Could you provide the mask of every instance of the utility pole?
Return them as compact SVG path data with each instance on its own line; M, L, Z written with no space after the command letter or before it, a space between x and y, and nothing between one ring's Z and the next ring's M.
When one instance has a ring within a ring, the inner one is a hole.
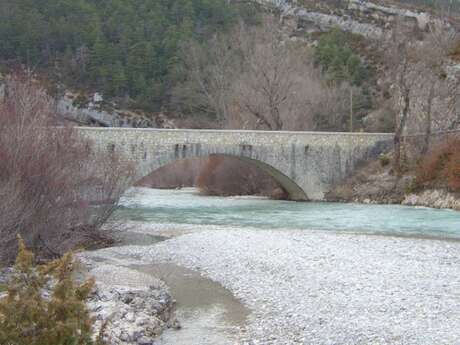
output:
M350 89L350 132L353 132L353 90L351 86Z

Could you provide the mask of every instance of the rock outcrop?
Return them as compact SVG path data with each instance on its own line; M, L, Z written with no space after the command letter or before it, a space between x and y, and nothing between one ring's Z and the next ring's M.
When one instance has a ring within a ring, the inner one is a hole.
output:
M57 100L57 109L60 115L65 119L83 125L92 125L106 127L148 128L165 128L169 129L176 128L176 123L161 112L157 114L147 114L143 112L139 112L128 110L117 109L115 105L103 107L105 103L102 96L98 93L93 94L90 100L84 104L78 104L77 100L80 96L71 92L67 91L62 97ZM82 98L87 101L86 96Z
M106 110L101 107L103 100L101 95L97 93L94 94L91 101L84 105L78 106L75 101L78 96L70 92L66 92L57 102L57 111L66 119L76 122L80 124L95 125L107 127L156 127L155 121L142 114L137 114L131 111L125 111L116 109L110 110Z
M259 4L266 7L280 11L284 18L294 18L297 22L298 27L308 32L326 31L332 28L337 27L344 31L363 36L367 38L376 40L381 39L390 31L393 26L396 17L402 18L404 22L421 30L426 30L429 25L440 27L450 27L451 25L448 21L434 16L427 12L400 7L392 6L386 6L369 1L361 0L352 0L337 2L330 1L286 0L254 0Z

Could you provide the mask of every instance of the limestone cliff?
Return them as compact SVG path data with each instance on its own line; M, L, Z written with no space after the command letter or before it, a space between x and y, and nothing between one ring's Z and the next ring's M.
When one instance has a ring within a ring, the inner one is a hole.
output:
M426 30L429 25L440 27L450 28L454 25L446 18L441 18L424 11L391 5L384 5L369 1L361 0L334 1L332 0L320 1L304 0L253 0L269 9L275 9L279 11L284 19L289 19L294 20L298 27L308 32L322 31L326 31L338 26L341 30L361 35L367 38L374 39L380 39L389 32L393 26L396 18L400 17L409 25L415 26L421 30Z
M64 95L57 100L57 111L67 120L82 125L90 125L106 127L119 127L142 128L176 128L174 122L166 117L163 113L153 114L146 114L145 112L117 109L117 105L111 104L110 107L105 103L102 95L96 93L89 97L83 96L84 104L80 104L79 99L83 97L78 94L67 91Z

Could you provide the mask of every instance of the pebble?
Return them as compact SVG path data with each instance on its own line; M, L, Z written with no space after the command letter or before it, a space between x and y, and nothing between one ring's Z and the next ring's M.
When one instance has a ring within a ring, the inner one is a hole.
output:
M98 250L95 255L109 258L113 257L127 265L162 261L171 262L192 269L199 267L203 275L222 284L252 310L246 329L241 332L239 344L253 344L358 345L378 344L383 345L449 345L460 344L460 246L460 242L349 234L339 234L314 231L241 229L220 227L218 231L207 230L191 233L151 246L129 246Z

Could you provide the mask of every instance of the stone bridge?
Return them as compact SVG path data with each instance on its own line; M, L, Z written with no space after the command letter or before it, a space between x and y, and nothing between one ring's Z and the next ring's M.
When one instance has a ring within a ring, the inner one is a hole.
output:
M79 127L78 132L91 139L98 149L119 153L128 160L134 163L136 178L140 179L161 167L180 159L218 155L232 156L249 161L268 173L283 186L293 200L323 200L325 195L334 185L350 175L359 163L374 158L384 151L391 149L393 134L304 132L284 132L229 130L193 130L179 129L175 130L153 129L109 128L92 128Z

